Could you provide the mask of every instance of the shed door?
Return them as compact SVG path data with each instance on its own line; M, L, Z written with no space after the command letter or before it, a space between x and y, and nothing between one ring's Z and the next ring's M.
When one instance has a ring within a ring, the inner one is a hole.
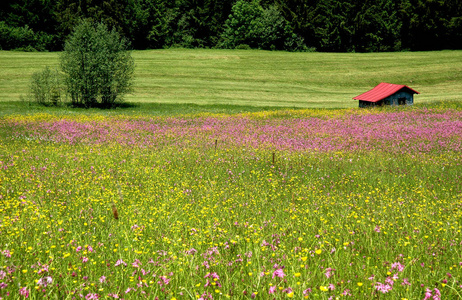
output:
M405 97L401 97L399 98L398 99L398 104L401 105L406 105L406 98Z

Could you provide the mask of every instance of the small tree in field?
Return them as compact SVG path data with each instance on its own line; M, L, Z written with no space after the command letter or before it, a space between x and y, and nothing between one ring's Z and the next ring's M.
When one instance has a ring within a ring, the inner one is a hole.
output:
M106 25L100 23L94 24L88 21L83 21L80 25L76 26L74 30L68 38L65 44L64 51L61 57L61 67L66 76L65 82L72 104L88 107L99 105L109 107L123 100L123 95L131 91L134 68L134 62L129 51L126 39L123 38L114 30L109 31Z
M63 89L62 81L61 76L57 70L53 70L47 67L43 70L38 72L36 72L32 75L30 85L30 95L28 95L28 99L33 101L41 105L50 106L58 106L61 101L61 96Z

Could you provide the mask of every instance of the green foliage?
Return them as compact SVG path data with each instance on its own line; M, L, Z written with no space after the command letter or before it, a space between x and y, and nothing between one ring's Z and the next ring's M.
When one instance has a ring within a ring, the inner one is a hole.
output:
M264 29L261 18L263 13L263 10L258 1L254 0L250 1L242 0L238 0L232 8L232 12L225 24L224 31L222 35L222 47L227 48L234 48L239 45L244 44L254 48L258 48L259 44L260 35Z
M284 18L276 6L272 5L265 9L261 6L259 1L255 0L250 1L242 0L238 0L232 8L232 12L225 24L222 36L221 48L235 48L242 49L242 45L247 45L252 48L257 48L269 50L283 49L290 50L300 50L304 48L303 40L293 33L289 24Z
M452 0L323 0L239 0L235 1L221 0L101 0L95 1L83 0L3 0L0 18L3 22L0 40L2 49L62 50L65 38L82 19L105 23L130 41L135 49L145 49L175 47L196 48L234 48L242 44L253 48L287 50L305 50L305 46L321 51L364 52L412 50L462 49L462 1ZM34 38L28 39L30 29L34 32ZM13 48L5 42L13 43Z
M172 33L169 30L169 7L167 1L163 0L129 0L126 9L125 15L129 17L124 17L123 24L125 36L129 38L132 44L136 49L157 48L162 48L168 35Z
M169 46L189 48L207 48L216 47L225 22L231 10L232 5L231 1L223 0L214 1L210 0L177 0L174 6L169 7L168 12L168 26L171 34L167 36L165 46Z
M41 105L50 106L58 106L61 102L62 95L63 91L63 86L61 76L57 70L51 70L48 66L44 70L34 73L31 78L30 89L30 98L35 102Z
M53 35L43 32L35 32L27 25L20 27L15 27L7 25L3 20L0 24L0 49L7 50L19 50L31 52L34 51L44 51L48 49L52 49L55 42L55 38Z
M268 9L264 9L261 17L262 31L260 37L260 47L263 49L269 49L274 50L278 49L295 50L302 50L304 47L303 43L303 39L294 34L288 22L284 18L276 6L272 5Z
M122 100L123 95L131 91L132 84L132 80L134 69L134 63L130 53L127 49L127 41L118 34L115 30L109 31L106 25L100 23L95 25L89 21L84 21L76 27L66 42L64 51L61 57L61 65L63 70L66 75L65 81L72 104L88 107L98 105L106 106L111 106Z
M3 20L0 24L0 49L7 50L22 48L35 44L35 39L33 30L28 27L27 25L23 27L14 27L7 25Z

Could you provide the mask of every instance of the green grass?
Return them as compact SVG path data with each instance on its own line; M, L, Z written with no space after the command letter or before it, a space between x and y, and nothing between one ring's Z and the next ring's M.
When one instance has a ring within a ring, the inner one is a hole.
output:
M129 103L189 104L206 105L204 109L229 106L340 108L356 107L357 103L351 98L370 89L382 81L408 85L420 92L415 98L415 103L426 103L445 100L454 101L462 101L462 51L379 53L295 53L248 50L202 50L171 49L165 50L133 51L136 64L134 94L126 96ZM59 63L59 53L32 53L0 51L0 101L19 101L21 95L26 93L30 76L34 72L46 66L57 67Z
M81 299L96 294L108 300L114 294L125 299L189 300L212 294L214 299L253 299L306 299L413 299L423 299L427 290L441 292L441 299L461 299L462 261L460 252L462 223L461 186L462 163L460 152L462 111L438 106L431 109L414 106L367 110L352 109L344 110L286 110L240 114L158 116L124 114L112 116L113 111L52 109L51 114L43 113L0 117L0 298L23 299L21 292L30 292L29 299ZM380 292L377 288L386 283L389 289L387 293ZM342 146L329 151L328 144Z

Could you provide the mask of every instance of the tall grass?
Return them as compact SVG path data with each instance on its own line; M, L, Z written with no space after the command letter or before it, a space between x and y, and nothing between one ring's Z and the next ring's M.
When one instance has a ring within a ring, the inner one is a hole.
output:
M422 299L429 295L454 300L462 295L461 223L461 159L462 115L459 109L414 107L405 109L365 110L286 110L224 114L204 113L174 116L78 114L42 114L5 116L0 119L0 201L0 297L69 299L83 297L87 299L104 298L146 299L309 298L349 297L353 299Z

